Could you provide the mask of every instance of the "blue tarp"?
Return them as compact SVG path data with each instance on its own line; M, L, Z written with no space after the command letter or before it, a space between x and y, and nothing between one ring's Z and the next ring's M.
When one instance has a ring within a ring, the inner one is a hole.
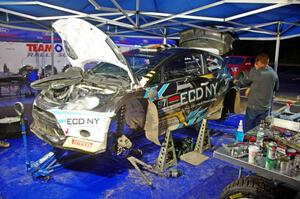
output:
M86 0L76 1L68 0L49 0L31 1L27 0L21 1L14 0L6 1L0 0L0 25L7 27L15 27L30 28L45 31L50 31L51 23L59 18L74 17L81 17L98 26L103 30L111 35L121 35L129 37L137 36L144 37L162 37L165 35L170 38L178 38L180 31L188 29L192 27L203 27L222 31L231 30L239 39L276 39L276 34L278 29L283 39L300 35L300 2L296 0L224 0L220 1L212 0L203 0L199 1L191 0L149 0L145 1L135 0Z
M237 178L238 174L238 168L225 162L212 157L212 150L207 150L204 154L210 158L199 166L194 166L179 160L172 169L178 169L184 173L178 178L168 178L160 177L148 172L143 171L147 177L152 181L153 185L151 188L145 184L141 176L129 163L126 159L114 160L110 153L102 153L61 168L52 173L50 180L46 181L39 179L34 180L26 171L25 166L24 150L23 146L22 139L17 139L8 139L12 147L5 149L0 147L0 188L0 197L7 198L46 199L50 198L69 199L80 199L84 198L95 199L101 198L132 199L151 198L158 199L162 198L169 199L193 198L210 199L215 199L219 198L222 191L227 185ZM222 143L230 143L234 141L233 131L234 133L238 120L244 118L240 115L233 115L223 123L218 123L214 122L209 124L212 129L217 129L226 124L226 129L211 136L211 142L214 147L221 146ZM133 143L135 148L141 149L143 152L142 160L149 164L154 164L159 153L160 148L146 139L142 133L140 136L136 136ZM29 156L30 160L35 161L53 148L39 139L30 132L28 137ZM4 112L10 112L14 117L13 108L14 103L21 100L25 106L25 110L31 110L32 98L22 99L16 99L2 100L0 106ZM197 131L191 128L185 128L173 132L174 142L179 141L186 136L197 140ZM31 122L32 118L30 112L26 112L27 119ZM116 129L115 124L110 127Z
M0 25L0 41L13 42L28 42L47 43L51 43L51 36L49 32L43 32L24 30L19 30L21 29L2 27ZM117 44L120 45L137 45L141 46L151 44L159 44L163 43L163 38L158 38L154 39L148 38L130 38L119 36L112 36L113 41ZM55 43L61 43L61 39L56 33L54 39ZM167 42L169 44L174 44L177 43L173 40L168 39Z

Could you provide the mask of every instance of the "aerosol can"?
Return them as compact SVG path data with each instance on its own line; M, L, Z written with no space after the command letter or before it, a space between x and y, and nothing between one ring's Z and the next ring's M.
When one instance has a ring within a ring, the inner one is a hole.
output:
M244 121L240 120L238 128L236 132L236 142L243 142L244 138L243 122Z
M264 134L263 121L261 121L256 137L256 145L260 147L261 148L263 148Z
M270 170L275 168L276 158L275 151L276 153L276 148L277 146L275 142L270 142L268 145L266 157L266 162L265 167Z

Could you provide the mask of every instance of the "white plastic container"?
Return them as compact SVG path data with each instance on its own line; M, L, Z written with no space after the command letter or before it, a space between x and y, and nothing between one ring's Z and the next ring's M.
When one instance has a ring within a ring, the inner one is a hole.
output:
M250 164L255 164L253 163L257 162L258 155L259 151L260 151L258 146L252 145L251 144L248 148L249 152L248 161Z

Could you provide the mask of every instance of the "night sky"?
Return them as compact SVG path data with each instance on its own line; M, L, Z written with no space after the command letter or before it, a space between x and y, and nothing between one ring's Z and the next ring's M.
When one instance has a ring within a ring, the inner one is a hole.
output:
M275 51L276 41L254 41L236 40L233 44L233 50L228 53L228 54L249 55L256 55L263 52L267 53L270 57L270 62L273 63L274 61ZM294 65L295 64L300 66L300 37L295 38L282 40L281 40L280 44L279 63L284 65L286 64L290 64Z

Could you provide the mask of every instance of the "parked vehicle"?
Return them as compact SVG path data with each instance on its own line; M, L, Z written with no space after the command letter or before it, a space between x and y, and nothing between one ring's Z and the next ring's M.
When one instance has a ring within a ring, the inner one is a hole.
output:
M252 56L234 55L230 55L225 57L225 62L227 66L230 70L231 75L236 78L239 74L244 73L242 72L248 73L253 66L254 68L255 59L256 58Z

